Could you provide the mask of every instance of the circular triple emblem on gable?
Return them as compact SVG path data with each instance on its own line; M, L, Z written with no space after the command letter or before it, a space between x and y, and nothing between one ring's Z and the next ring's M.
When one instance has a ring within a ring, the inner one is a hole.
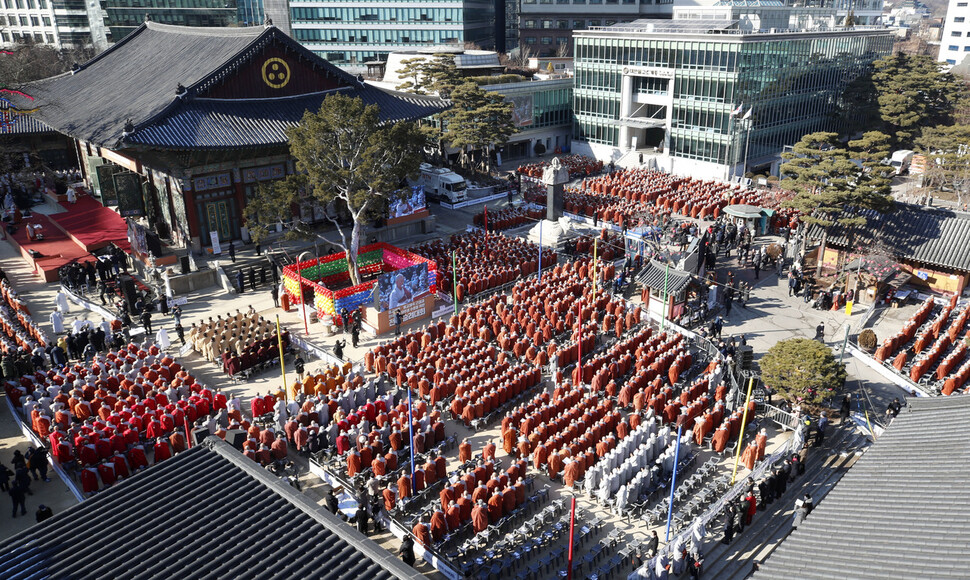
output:
M287 85L290 80L291 72L286 62L280 58L274 57L266 60L262 67L262 77L265 83L272 88L279 89Z

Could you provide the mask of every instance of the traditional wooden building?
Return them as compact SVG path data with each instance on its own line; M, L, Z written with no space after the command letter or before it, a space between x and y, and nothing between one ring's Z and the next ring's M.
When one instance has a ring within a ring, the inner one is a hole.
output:
M862 214L866 219L866 225L853 227L832 226L827 233L825 253L820 258L824 269L842 271L851 260L875 251L884 251L901 265L902 270L912 275L910 282L942 293L961 294L970 281L970 213L943 208L927 207L897 202L894 210L884 214L869 210L845 209L840 218L851 218ZM807 228L807 238L819 243L823 236L823 227L812 225Z
M379 106L382 121L418 120L444 108L441 99L379 89L331 65L274 27L226 28L180 27L147 22L121 41L74 71L34 83L28 88L40 110L35 114L44 124L74 139L81 168L91 189L104 205L117 206L122 216L142 216L161 237L197 250L212 243L213 234L222 242L245 236L242 209L258 183L282 178L295 171L284 130L297 124L307 110L316 111L329 94L347 94Z

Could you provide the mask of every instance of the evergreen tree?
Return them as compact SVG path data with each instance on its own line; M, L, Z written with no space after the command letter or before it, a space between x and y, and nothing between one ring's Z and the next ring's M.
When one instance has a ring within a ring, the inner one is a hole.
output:
M924 130L921 137L917 139L917 147L926 157L926 169L923 177L924 185L940 190L950 189L956 197L958 204L964 204L970 192L970 125L960 125L932 127Z
M762 379L764 384L776 390L780 396L794 405L800 403L817 404L821 403L844 385L847 375L845 367L837 361L829 347L817 341L803 338L797 338L777 342L759 361Z
M943 71L942 64L927 56L900 53L875 62L872 77L877 96L881 118L886 126L886 132L891 135L898 146L909 146L918 137L922 127L949 124L955 106L965 95L965 85L948 72Z
M865 216L842 213L846 208L853 207L886 211L892 207L892 197L879 181L879 172L871 179L865 175L865 165L872 162L871 157L864 160L861 167L852 161L849 150L842 145L836 133L820 132L806 135L790 150L781 155L785 161L780 168L782 179L781 186L796 193L795 197L785 204L802 212L801 221L823 227L823 232L816 273L820 277L829 228L836 224L848 227L866 224ZM859 148L869 147L873 153L865 155L875 158L881 139L875 134L855 142Z
M417 173L425 137L412 122L381 123L377 105L364 105L361 99L335 94L326 98L318 112L306 112L300 124L287 130L291 153L296 160L297 173L269 187L261 187L247 204L245 211L247 226L256 241L267 235L270 224L285 223L294 235L309 236L316 235L305 220L293 216L292 206L299 206L304 210L301 214L313 215L313 209L321 209L336 228L340 238L339 246L346 252L352 284L358 284L360 280L357 258L363 224L383 211L387 198L399 191L403 179ZM349 234L337 216L342 214L351 222Z
M512 104L506 101L497 93L483 90L474 83L468 82L456 87L451 96L452 108L441 114L444 127L442 138L449 145L460 150L463 165L467 164L471 153L478 152L480 156L479 164L483 170L488 170L490 161L490 152L494 146L504 144L517 130L512 120Z

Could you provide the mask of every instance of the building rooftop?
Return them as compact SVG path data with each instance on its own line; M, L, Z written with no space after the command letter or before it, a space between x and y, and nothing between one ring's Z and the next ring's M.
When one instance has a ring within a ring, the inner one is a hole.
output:
M420 579L421 575L369 539L321 508L218 438L210 437L204 443L150 468L77 505L0 543L0 577L9 579L36 578L91 579L122 576L128 579L169 578L236 578L271 579L318 578L332 580L367 580Z
M827 244L844 248L870 247L877 244L885 246L897 259L908 259L934 266L946 267L970 272L970 214L942 208L933 208L897 202L894 211L884 214L869 210L846 209L841 216L848 218L860 215L866 217L867 224L849 229L836 225L830 228L827 237ZM808 238L820 240L824 229L813 224L807 231Z
M686 287L690 282L692 277L690 273L670 267L665 263L655 260L651 260L644 270L636 276L636 281L652 289L663 291L665 287L668 294L676 294Z
M420 118L443 108L444 103L435 98L402 100L393 94L382 94L307 50L275 27L209 28L174 26L148 22L75 71L33 83L26 89L36 100L38 120L62 133L101 146L120 149L131 146L191 148L235 147L285 144L284 127L297 123L307 108L318 108L326 94L340 91L359 94L363 99L382 105L381 117L386 121Z
M970 531L970 487L966 483L970 473L970 441L958 435L970 431L970 396L908 399L906 406L888 428L804 521L773 553L753 576L754 580L798 578L804 580L876 580L920 578L966 579L970 568L970 553L966 549L966 537Z

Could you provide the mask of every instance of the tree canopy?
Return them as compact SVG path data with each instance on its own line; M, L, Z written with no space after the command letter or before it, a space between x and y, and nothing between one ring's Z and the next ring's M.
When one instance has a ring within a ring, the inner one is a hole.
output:
M247 204L245 211L247 226L253 238L258 241L267 235L270 224L286 223L293 235L308 237L316 235L310 226L314 210L320 211L336 226L340 239L339 246L347 253L352 283L360 282L357 260L362 224L383 211L386 200L400 190L403 179L418 173L424 136L413 123L405 122L381 124L378 106L365 106L360 99L337 94L327 97L318 112L307 111L300 124L287 130L291 153L296 160L297 173L268 187L261 187ZM352 223L349 235L338 218L344 216ZM301 207L303 217L293 217L293 207Z
M892 136L897 144L909 145L919 136L923 127L946 124L951 120L954 107L966 92L964 84L949 72L944 72L942 64L929 56L900 53L875 61L872 79L877 98L880 116L885 126L884 130Z
M819 404L844 385L847 374L844 366L836 360L830 348L820 342L803 338L795 338L776 343L759 361L762 380L768 386L774 389L784 398L793 403Z
M511 135L516 133L517 129L512 119L512 105L497 93L485 90L470 82L457 86L452 93L453 107L440 115L444 124L443 140L451 146L460 150L463 165L467 161L469 151L481 153L478 164L484 169L488 169L491 149L495 146L506 143Z
M939 126L925 129L916 141L917 147L927 157L924 178L924 185L940 190L947 189L953 192L960 204L964 203L970 190L970 125L961 124L949 126Z
M438 129L428 131L429 138L439 141L439 147L448 146L459 150L461 163L466 166L470 160L477 157L478 165L487 170L492 147L506 143L517 130L512 118L512 105L497 93L480 88L481 80L476 78L462 78L454 62L453 56L448 54L436 54L431 59L420 57L402 61L403 66L399 71L399 76L408 79L396 88L420 94L436 93L452 102L451 108L437 115Z

